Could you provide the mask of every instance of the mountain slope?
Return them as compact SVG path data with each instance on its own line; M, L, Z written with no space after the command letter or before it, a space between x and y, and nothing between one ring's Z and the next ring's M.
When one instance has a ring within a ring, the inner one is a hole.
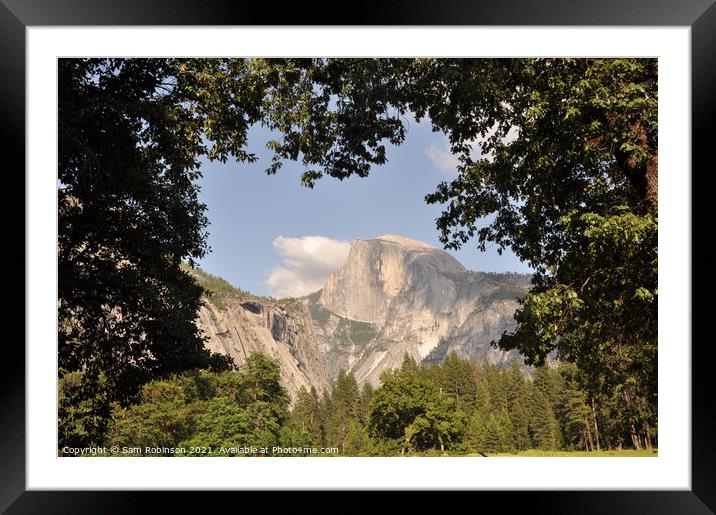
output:
M425 243L395 235L385 235L374 239L353 241L345 264L327 278L324 288L304 298L277 300L257 297L232 287L224 281L199 271L192 272L214 294L200 310L197 322L209 338L207 345L211 350L231 356L239 366L250 352L259 351L277 359L281 365L283 381L293 398L301 386L314 386L321 392L342 368L353 372L359 382L377 384L383 370L399 366L406 352L420 362L441 362L452 350L463 356L499 364L517 354L502 352L490 346L490 342L515 326L513 315L518 306L517 299L527 293L530 276L519 274L499 274L468 271L450 254Z
M399 365L406 352L419 362L426 359L441 360L452 350L461 355L498 363L509 358L507 354L489 346L490 342L516 325L512 316L518 305L516 299L525 294L529 285L529 276L517 274L494 274L469 272L447 252L421 242L398 236L388 235L373 239L353 241L346 264L330 276L318 299L319 306L338 317L369 324L376 336L360 345L345 346L345 340L337 339L331 325L315 319L328 354L340 362L339 366L352 370L359 382L377 383L382 371ZM339 365L333 363L331 372Z
M208 338L206 345L211 351L230 356L239 367L252 352L260 352L277 360L281 368L282 382L293 399L302 386L309 389L313 386L320 392L327 388L329 383L311 316L304 302L287 300L279 301L255 296L233 287L224 280L195 269L190 272L210 293L198 313L197 324Z

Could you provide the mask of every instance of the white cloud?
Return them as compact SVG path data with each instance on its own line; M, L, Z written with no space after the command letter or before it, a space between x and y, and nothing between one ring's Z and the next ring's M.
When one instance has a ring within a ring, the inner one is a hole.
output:
M519 128L515 126L511 126L506 135L502 137L502 141L504 144L508 144L517 139L519 135ZM488 131L488 138L494 135L497 129L497 123ZM482 142L482 139L478 140Z
M452 153L448 142L446 139L439 144L435 143L431 144L425 151L426 155L438 169L453 174L457 174L457 167L460 163L458 157ZM485 137L479 137L471 141L473 149L471 155L473 160L483 157L480 151L480 144L494 135L498 127L497 122L493 127L489 129ZM519 129L516 127L511 127L507 133L502 139L503 144L508 144L515 140L519 135ZM492 155L483 156L489 160L492 160Z
M273 241L273 247L275 251L283 260L282 264L272 269L268 277L264 282L268 287L272 296L279 298L303 296L316 291L323 287L327 276L345 263L350 249L350 243L319 236L288 237L280 236Z
M427 156L437 168L445 172L456 173L459 162L458 157L452 153L447 141L445 141L440 144L434 143L429 146L425 151Z

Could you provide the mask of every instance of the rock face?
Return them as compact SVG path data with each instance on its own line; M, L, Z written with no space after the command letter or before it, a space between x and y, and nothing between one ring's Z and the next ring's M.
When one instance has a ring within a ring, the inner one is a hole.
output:
M463 356L498 364L511 358L514 353L505 353L490 346L490 342L515 326L513 315L518 306L517 299L525 294L529 286L529 275L469 272L448 253L424 243L400 236L386 235L374 239L353 241L345 265L329 276L323 289L304 298L291 301L275 301L242 294L239 298L222 298L220 302L210 301L199 311L198 324L209 337L208 346L211 350L231 356L239 366L252 351L262 352L278 360L281 367L283 381L292 397L303 386L323 391L342 368L352 371L360 383L369 382L377 386L382 370L399 366L406 352L420 362L441 362L452 350Z
M423 301L429 303L429 308L440 311L449 306L454 299L455 292L452 288L453 284L444 274L461 274L465 272L464 267L449 254L424 243L394 235L387 235L371 240L353 240L347 261L343 267L329 276L324 287L319 301L322 306L343 317L375 324L384 324L388 317L393 300L404 292L412 291Z
M490 347L490 342L515 326L513 315L518 305L516 299L526 293L529 283L529 276L514 274L494 274L469 272L448 253L421 242L398 236L389 235L369 240L354 240L346 264L329 277L319 297L309 297L308 301L316 303L311 310L326 358L328 374L332 377L341 367L353 371L358 381L377 384L381 372L387 368L399 366L406 352L418 361L441 361L452 350L463 356L499 363L510 358L509 354Z
M239 367L252 352L260 352L277 360L281 369L283 383L293 399L302 386L310 389L314 385L319 392L328 387L328 380L310 315L304 305L300 303L293 304L288 308L267 300L245 301L229 298L222 298L220 303L209 301L199 310L197 324L209 338L206 345L211 351L230 356Z

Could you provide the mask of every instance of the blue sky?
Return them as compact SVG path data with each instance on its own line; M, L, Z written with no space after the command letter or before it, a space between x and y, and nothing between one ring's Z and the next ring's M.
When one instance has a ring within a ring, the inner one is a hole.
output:
M406 141L399 147L388 146L388 164L374 167L368 178L352 177L343 181L328 177L319 180L313 190L300 186L301 165L287 161L277 175L267 176L264 171L272 155L264 146L271 133L257 126L250 131L249 149L260 157L252 164L231 162L223 163L203 162L200 198L208 206L210 253L199 263L206 272L223 277L235 286L259 295L284 296L311 288L344 260L350 240L371 238L386 234L397 234L420 240L442 249L434 222L441 212L440 205L427 205L423 199L441 181L455 176L456 159L450 154L445 136L431 131L429 124L410 121ZM477 250L475 242L469 242L460 251L448 251L469 269L483 271L506 271L529 272L528 266L507 250L500 257L494 247L483 253ZM306 235L324 238L305 239Z

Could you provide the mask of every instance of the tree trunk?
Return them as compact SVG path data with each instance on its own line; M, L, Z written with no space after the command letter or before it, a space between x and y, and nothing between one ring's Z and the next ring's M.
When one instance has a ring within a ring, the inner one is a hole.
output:
M640 160L635 152L626 151L620 146L613 151L618 165L623 171L626 177L641 199L649 208L657 209L658 205L658 149L655 141L651 140L642 120L637 119L625 124L628 134L624 142L636 145L646 154L647 158L645 162ZM614 130L622 130L617 116L613 114L607 118L607 125Z
M595 406L594 398L592 397L591 401L592 409L593 420L594 424L595 436L596 446L598 451L600 450L599 435L598 425L597 420Z
M587 434L589 446L588 447L588 451L592 452L594 449L594 445L591 433L589 421L585 419L585 426Z
M645 177L646 184L645 199L653 206L658 206L658 151L654 150L652 157L647 161Z
M651 429L649 425L647 424L645 431L645 439L644 437L645 444L645 448L651 450L653 447L651 439Z
M637 434L635 426L632 423L630 426L630 435L635 449L640 450L642 447L639 435Z

